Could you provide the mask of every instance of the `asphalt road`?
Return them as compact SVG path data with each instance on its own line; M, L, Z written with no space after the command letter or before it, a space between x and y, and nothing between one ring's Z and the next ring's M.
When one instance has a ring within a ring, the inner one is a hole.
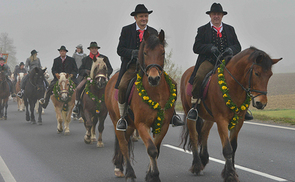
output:
M114 175L114 167L112 163L114 145L114 130L111 121L108 116L105 122L105 129L103 135L104 148L97 148L95 144L89 145L85 144L83 139L85 132L84 124L74 120L70 124L70 135L57 134L55 114L52 103L50 103L43 116L43 125L32 125L25 121L25 112L17 112L17 107L15 102L10 101L8 111L8 120L0 120L0 181L37 182L86 182L90 181L105 182L123 182L125 178L116 178ZM236 157L236 166L240 181L257 181L261 182L280 181L295 181L295 132L294 128L280 128L258 125L254 122L244 124L239 136ZM170 127L168 132L162 143L160 156L158 160L158 164L160 172L160 177L162 181L175 181L188 182L195 181L214 182L223 181L220 174L223 168L223 158L220 140L216 128L215 124L211 131L208 143L209 143L210 162L206 167L202 176L197 176L193 175L188 171L192 162L192 155L184 151L179 147L180 139L181 127ZM134 168L138 182L144 181L145 175L149 161L144 144L140 141L134 144Z

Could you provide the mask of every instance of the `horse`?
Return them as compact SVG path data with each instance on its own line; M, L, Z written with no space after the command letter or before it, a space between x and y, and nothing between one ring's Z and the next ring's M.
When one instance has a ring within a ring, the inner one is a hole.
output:
M97 147L102 147L105 145L102 141L102 135L104 128L104 123L106 116L107 118L108 111L106 107L104 99L105 87L107 83L108 79L107 71L107 67L105 63L102 58L97 58L97 60L93 62L89 77L87 77L84 93L81 98L82 104L81 115L84 121L84 125L86 130L86 133L84 137L84 143L89 144L96 141L96 134L95 129L99 119L98 131L99 135L97 141Z
M170 121L174 112L174 104L176 97L176 85L173 84L169 76L163 71L165 56L165 46L166 44L164 32L162 29L158 35L150 34L146 31L140 46L138 56L138 62L141 70L137 75L137 79L134 86L136 87L131 95L132 97L129 107L133 112L134 120L130 116L126 118L128 125L126 132L116 130L116 124L120 117L117 101L115 98L115 84L118 77L118 72L113 76L107 84L105 93L106 97L106 105L108 109L110 117L114 125L116 137L115 144L115 152L113 160L115 167L114 173L118 177L124 177L123 171L124 171L123 165L125 160L126 168L125 177L126 181L134 181L136 177L134 170L131 164L130 155L132 152L132 147L128 147L131 143L130 137L135 129L137 129L140 136L146 147L150 160L149 168L146 175L145 180L151 182L156 182L160 181L159 174L159 170L157 164L157 160L159 156L160 145L168 130ZM149 132L150 127L152 129L154 140L152 138Z
M15 85L16 93L17 93L21 90L21 86L19 85L21 85L21 81L24 76L28 74L24 73L18 73L18 75L16 79L17 79L16 86ZM23 99L22 99L17 96L18 111L24 111L25 109L24 103Z
M40 69L46 69L45 73L44 71L44 76L45 80L49 81L48 80L49 78L49 74L47 68L48 67L43 67ZM35 110L37 114L38 112L39 104L39 100L38 99L35 105ZM44 112L44 108L42 108L42 114L46 113Z
M28 81L26 82L24 94L23 98L26 109L26 121L31 121L31 124L36 124L36 122L34 112L35 103L40 99L43 98L45 92L45 88L43 80L44 80L44 71L45 73L46 69L41 70L43 69L36 67L30 71ZM38 113L39 114L38 121L38 125L42 125L42 121L41 114L42 108L39 104ZM30 105L30 109L31 115L29 112L28 105Z
M249 47L226 61L224 60L213 74L208 88L207 95L203 97L198 109L200 119L193 121L188 119L182 135L183 149L189 148L193 153L193 162L190 171L194 174L199 174L205 167L209 160L209 156L207 142L210 130L214 122L216 122L222 146L223 155L225 159L225 165L221 174L225 181L239 181L234 165L235 154L237 147L237 142L238 134L243 124L245 115L250 104L250 100L252 100L253 107L263 110L267 103L267 85L269 80L272 75L272 65L283 59L271 59L268 54L254 47ZM188 93L188 81L193 71L194 67L190 67L183 73L181 80L181 99L183 108L186 116L192 107L191 101L191 97ZM200 146L200 150L198 153L198 146Z
M57 132L59 133L63 132L63 128L62 124L64 121L64 135L68 135L70 134L69 125L71 121L71 116L73 108L75 104L75 97L76 93L75 88L75 84L71 80L68 73L61 72L61 73L56 75L56 76L58 80L54 86L53 93L51 96L52 103L53 103L56 114L57 124Z
M6 76L4 71L0 71L0 119L8 120L7 119L7 115L8 101L10 94L9 86L7 81L6 80Z

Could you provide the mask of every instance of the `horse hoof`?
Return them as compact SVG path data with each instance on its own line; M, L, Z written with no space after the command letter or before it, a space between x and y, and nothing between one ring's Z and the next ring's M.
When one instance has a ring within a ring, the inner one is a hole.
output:
M30 117L28 116L26 116L26 121L30 121Z
M42 125L42 121L38 121L37 125L38 123L38 125Z
M36 121L31 121L32 126L34 124L36 124Z
M70 135L70 131L68 131L64 132L65 137L66 136L69 136Z
M82 117L80 117L79 120L80 123L84 123L84 121Z
M96 138L91 138L92 143L93 142L96 142L97 141Z
M98 142L97 143L97 148L103 148L104 147L104 143L100 141Z
M7 120L7 116L4 116L4 120Z
M61 130L57 129L57 133L59 134L63 132L63 130Z
M119 168L115 168L114 170L115 176L119 178L123 178L124 177L123 170L122 172Z
M90 139L86 136L84 136L84 142L87 144L91 144L92 143Z

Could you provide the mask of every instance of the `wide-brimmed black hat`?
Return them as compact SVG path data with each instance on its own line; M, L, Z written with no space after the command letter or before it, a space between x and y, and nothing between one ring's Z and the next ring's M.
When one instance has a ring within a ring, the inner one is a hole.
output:
M138 4L135 9L136 10L129 15L134 16L139 13L146 13L150 14L154 11L150 10L152 11L148 11L146 7L145 8L144 4Z
M31 55L33 55L37 53L37 51L36 50L32 50L31 53Z
M65 46L62 45L59 50L58 48L58 51L64 50L64 51L68 52L68 51Z
M100 48L97 44L96 42L91 42L89 47L87 49L93 48L97 48L100 49Z
M206 14L210 14L212 12L219 12L224 14L225 15L228 13L225 11L223 11L223 9L220 3L213 3L210 10L211 11L207 11Z

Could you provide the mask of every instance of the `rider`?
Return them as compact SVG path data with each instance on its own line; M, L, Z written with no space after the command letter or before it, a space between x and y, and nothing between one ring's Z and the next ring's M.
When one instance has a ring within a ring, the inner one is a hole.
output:
M194 70L190 78L189 83L193 85L192 92L193 100L201 98L201 85L205 77L214 67L218 57L222 52L224 56L228 55L231 56L235 55L241 51L241 46L237 38L237 36L233 27L222 22L222 17L228 13L222 9L221 4L217 3L213 3L210 10L205 13L210 16L211 20L209 23L198 28L198 31L193 48L194 53L199 54ZM197 109L191 109L188 114L188 118L192 120L197 120L198 114ZM246 113L245 119L249 120L254 118L248 113Z
M78 69L75 60L71 57L67 56L66 54L68 51L65 46L61 46L58 50L60 54L60 56L54 59L54 61L51 71L52 69L52 74L54 77L54 78L51 82L46 92L45 99L43 98L39 100L39 102L43 108L46 108L49 102L50 97L53 91L54 86L57 81L58 81L57 74L61 73L62 72L68 73L70 75L71 79L76 85L78 84L77 81L76 77Z
M17 77L19 73L27 73L27 71L24 66L25 66L24 62L21 62L18 67L15 68L14 73L14 79L15 77L14 81L14 85L15 85L17 81Z
M77 102L74 109L73 108L73 113L78 115L79 113L80 103L80 99L81 93L83 90L85 86L87 76L89 76L92 65L92 63L96 61L98 57L99 58L103 58L104 62L106 63L108 74L108 79L111 74L112 74L113 70L113 69L109 61L108 57L98 52L98 49L100 49L96 42L91 42L89 47L87 49L91 50L90 51L90 54L82 59L82 64L79 69L79 75L83 76L84 78L79 84L76 89L76 98Z
M125 119L125 113L124 113L126 105L126 100L125 96L127 88L127 84L132 78L136 76L136 72L135 72L138 55L139 46L143 38L144 31L148 31L151 34L157 34L157 31L153 28L147 25L149 15L154 11L148 11L146 7L142 4L138 4L135 9L130 15L134 17L135 21L134 23L126 26L122 28L121 35L119 39L119 43L117 49L117 54L121 57L121 61L122 61L120 70L119 75L115 87L116 93L118 93L118 105L120 114L120 118L117 123L116 128L117 130L126 131L127 127L127 123ZM175 126L179 126L185 124L181 120L179 116L175 114L173 117L172 122Z
M12 82L8 76L11 75L11 71L8 65L6 64L5 63L5 59L2 57L0 57L0 71L4 71L5 73L6 78L7 82L9 85L10 92L12 97L13 97L17 96L13 93L14 89Z
M25 76L24 77L21 81L21 91L18 92L17 95L18 96L21 98L23 97L25 87L27 80L28 80L30 71L34 69L35 67L42 68L40 60L37 56L37 52L38 53L35 49L31 51L31 56L28 58L27 59L25 64L25 68L28 72L29 73ZM44 79L44 83L46 86L46 87L48 86L48 82Z

